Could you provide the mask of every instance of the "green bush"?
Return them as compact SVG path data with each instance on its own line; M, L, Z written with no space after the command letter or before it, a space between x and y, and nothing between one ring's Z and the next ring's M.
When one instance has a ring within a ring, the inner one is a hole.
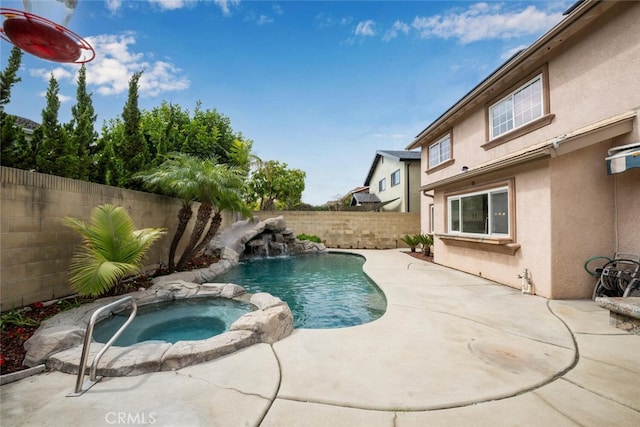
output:
M431 251L431 247L433 244L433 236L429 234L420 234L414 237L417 237L418 243L422 245L423 253L428 256L430 255Z
M164 229L156 228L135 229L132 219L123 207L118 207L108 204L95 207L91 215L91 221L87 223L79 219L68 217L62 218L62 224L75 230L82 238L83 244L79 246L70 263L70 282L72 290L83 296L89 296L94 297L102 295L118 284L125 275L136 273L142 267L144 257L149 247L165 233Z
M317 243L322 243L321 239L318 236L314 235L308 235L303 233L296 236L297 239L300 240L305 240Z
M411 252L415 252L416 246L420 243L418 239L418 235L412 235L414 236L408 235L406 235L400 239L411 248Z
M0 328L4 328L6 326L11 325L19 327L25 327L38 326L39 322L24 315L24 311L19 311L13 308L11 310L0 315Z
M414 235L406 235L400 239L411 248L411 252L415 252L415 250L418 245L421 245L425 255L429 256L431 252L431 247L433 244L433 236L429 234L418 234Z

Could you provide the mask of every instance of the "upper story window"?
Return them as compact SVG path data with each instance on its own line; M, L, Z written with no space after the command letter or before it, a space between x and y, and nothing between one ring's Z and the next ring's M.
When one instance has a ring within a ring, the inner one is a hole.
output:
M399 184L400 184L400 169L397 170L391 174L391 186L393 187Z
M490 139L493 139L512 130L525 125L543 116L544 112L543 85L543 76L540 74L537 76L489 107L489 123Z
M379 192L386 190L386 178L382 178L379 182Z
M451 138L449 133L434 143L430 145L428 150L429 162L429 168L433 168L451 159Z
M509 186L505 186L469 193L455 195L447 197L448 225L448 231L452 234L468 234L480 237L504 237L510 235L510 228L511 218L513 214L510 210Z

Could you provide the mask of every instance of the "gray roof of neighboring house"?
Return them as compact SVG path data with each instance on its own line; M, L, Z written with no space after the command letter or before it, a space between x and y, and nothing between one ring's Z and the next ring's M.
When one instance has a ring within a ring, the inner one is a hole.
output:
M377 150L373 162L371 166L364 184L366 186L370 186L370 181L377 165L380 160L380 158L385 157L393 159L397 161L421 161L421 151L394 150Z
M36 122L26 118L19 116L14 116L16 120L16 125L20 126L23 130L34 131L38 126L39 128L40 124Z
M353 198L356 202L360 204L367 203L380 203L381 201L377 195L376 194L368 193L353 193Z

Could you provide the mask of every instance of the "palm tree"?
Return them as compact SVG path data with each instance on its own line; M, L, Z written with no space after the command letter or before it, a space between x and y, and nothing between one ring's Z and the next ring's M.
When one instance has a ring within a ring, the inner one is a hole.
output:
M175 271L175 256L178 245L193 215L192 205L196 195L196 182L195 169L190 167L195 158L182 154L172 154L170 158L153 170L149 172L144 172L136 174L133 178L142 180L145 187L150 190L156 192L179 198L182 200L182 206L178 213L178 225L170 245L168 265L169 271Z
M235 190L230 188L229 191L224 192L215 202L213 206L214 214L211 218L210 224L206 234L199 244L194 248L193 252L196 256L199 254L217 233L222 222L222 212L225 211L238 212L247 218L252 216L251 210L249 209L244 200L244 196L243 192L236 189Z
M242 200L244 189L244 174L240 168L218 163L215 158L203 159L184 154L175 154L153 171L135 175L142 180L147 188L160 191L165 194L181 198L183 202L183 206L179 213L179 225L171 245L169 256L169 271L183 270L186 265L215 235L222 221L221 213L224 209L242 213L247 216L251 214ZM188 242L176 266L175 263L175 251L193 214L191 206L194 201L200 202L193 230ZM205 234L208 223L209 227Z
M250 214L241 197L245 189L244 176L240 169L228 165L215 163L214 159L197 161L193 166L196 171L197 183L197 192L196 197L200 202L193 230L190 238L176 267L179 270L183 270L199 249L203 248L215 235L221 223L221 211L226 210ZM205 234L205 229L211 220L208 230Z
M412 253L413 253L420 242L419 241L418 235L406 235L400 239L409 246Z
M257 156L251 152L252 148L252 141L250 140L234 139L229 149L228 154L231 165L240 169L246 177L253 170L259 170L263 164L262 160Z
M126 275L138 272L141 267L144 256L151 245L165 233L165 229L155 228L150 228L135 230L133 222L131 218L124 208L106 204L98 206L92 211L90 225L76 218L66 217L62 219L62 223L78 232L82 236L83 244L72 258L70 266L70 281L72 289L83 296L100 296L118 284L121 278Z
M414 237L418 238L417 239L417 242L422 245L422 247L424 255L429 256L431 255L431 247L434 243L432 234L420 234Z

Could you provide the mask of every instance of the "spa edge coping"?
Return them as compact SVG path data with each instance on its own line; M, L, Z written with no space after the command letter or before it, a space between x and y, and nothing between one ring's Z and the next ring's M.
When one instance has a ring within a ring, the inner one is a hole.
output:
M112 346L99 361L97 373L102 376L126 376L177 369L217 358L256 343L273 343L291 334L293 330L293 317L287 304L280 299L267 293L248 294L241 286L230 283L193 283L177 280L154 285L148 289L130 293L125 296L132 296L138 306L174 300L194 298L227 298L253 305L255 310L245 314L232 323L228 331L204 340L179 341L174 344L161 341L147 341L124 347ZM124 297L124 296L105 298L80 306L47 319L25 345L27 352L24 364L33 367L44 363L47 368L77 375L85 332L90 319L96 309ZM104 344L92 341L88 359L89 366L96 354L103 348ZM99 317L98 321L111 316L109 311Z

